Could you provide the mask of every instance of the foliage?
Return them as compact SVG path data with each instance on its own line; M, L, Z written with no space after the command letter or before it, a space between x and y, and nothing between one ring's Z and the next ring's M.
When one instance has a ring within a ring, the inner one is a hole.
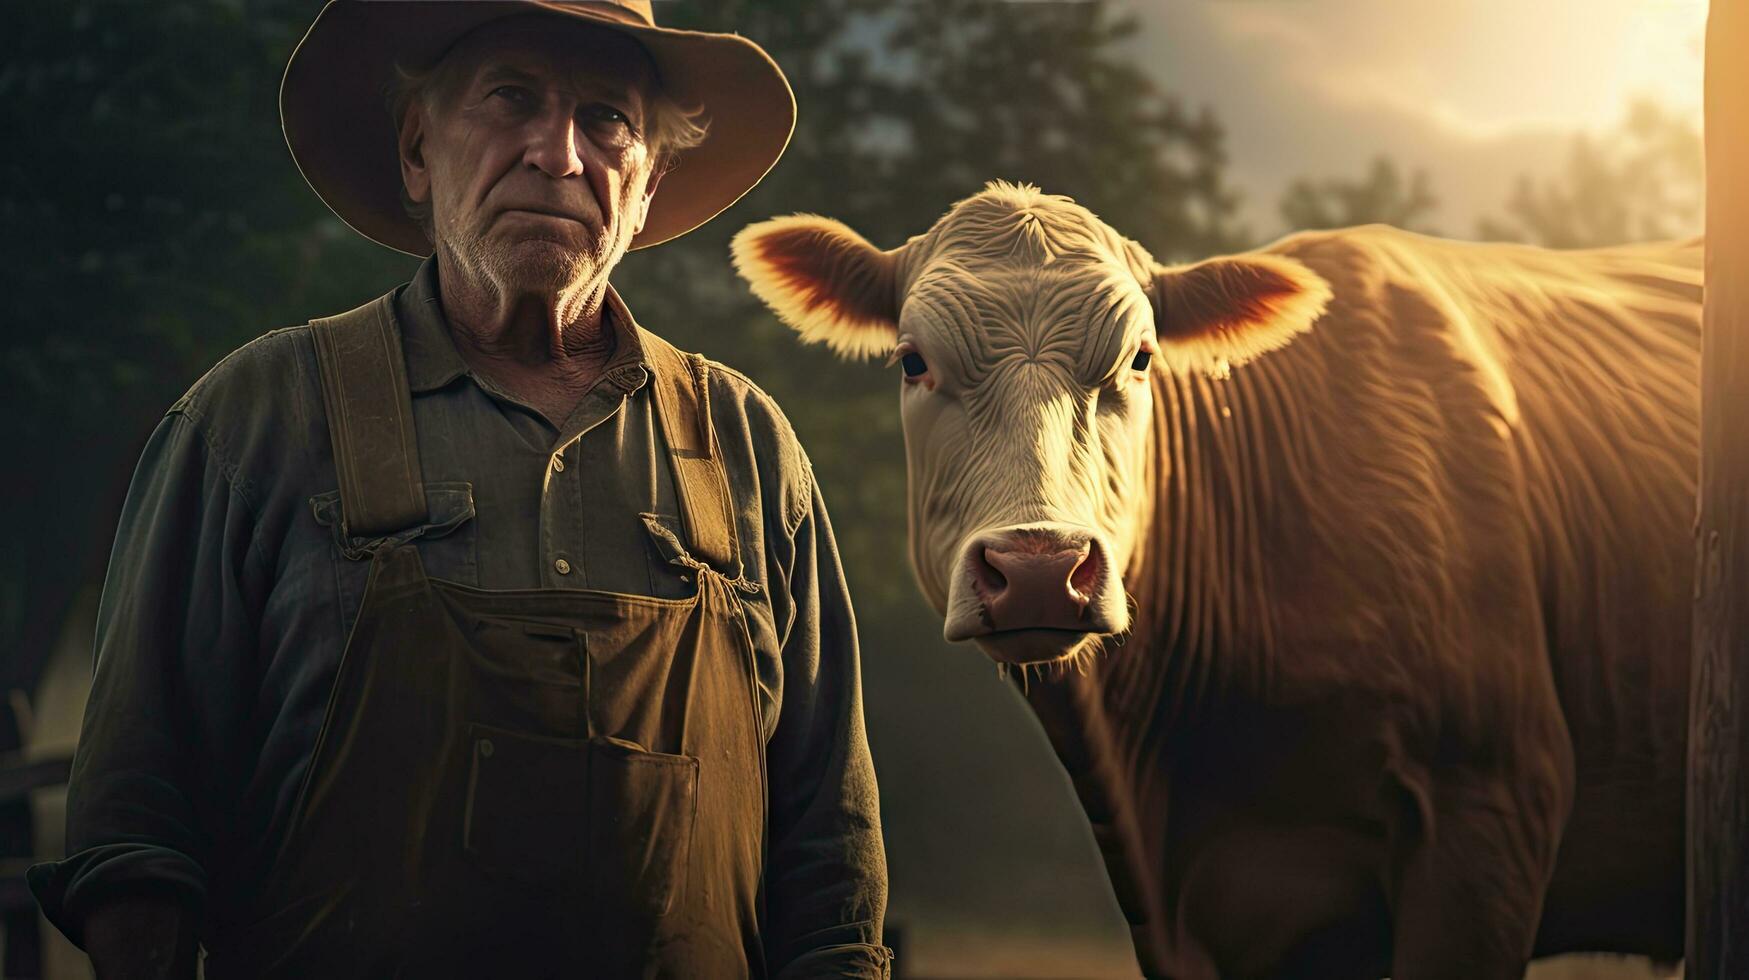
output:
M1685 236L1697 232L1704 212L1704 155L1700 132L1685 121L1648 100L1633 104L1620 127L1600 138L1582 134L1574 138L1564 172L1541 180L1522 174L1506 207L1507 219L1485 218L1478 225L1479 238L1527 241L1553 247L1579 248Z
M100 575L122 490L139 446L165 407L220 355L267 329L356 303L405 272L407 263L352 236L307 192L283 147L275 113L282 66L314 7L309 2L188 0L141 4L114 0L9 4L7 29L0 37L0 128L11 134L0 189L0 213L13 233L0 240L12 321L0 364L15 479L4 488L9 512L20 517L0 568L0 630L14 654L0 661L0 682L16 685L33 674L75 589Z
M1418 169L1406 180L1395 164L1385 156L1375 158L1366 176L1357 180L1300 178L1291 183L1280 199L1278 211L1290 230L1327 229L1379 222L1430 234L1439 234L1435 229L1420 226L1421 219L1438 206L1438 198L1433 194L1427 172Z

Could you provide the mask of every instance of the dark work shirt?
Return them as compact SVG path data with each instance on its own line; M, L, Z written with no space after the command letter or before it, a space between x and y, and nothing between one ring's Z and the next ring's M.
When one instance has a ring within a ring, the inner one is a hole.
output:
M307 325L270 332L224 359L170 409L145 448L122 514L98 617L96 672L68 793L68 859L33 870L32 883L50 919L78 942L85 915L107 899L141 887L174 889L221 929L235 922L280 841L315 743L344 643L362 601L369 562L346 557L335 528L339 495L310 330ZM776 404L742 375L713 363L707 405L726 465L744 576L761 588L745 600L756 657L769 766L766 955L771 970L824 976L886 961L879 940L887 886L874 777L863 728L855 623L827 515L804 453ZM608 317L618 343L600 378L559 428L469 368L456 349L439 301L434 260L395 296L431 523L415 544L431 577L492 589L575 588L672 597L690 595L691 585L655 549L640 514L653 513L678 529L676 500L639 343L629 313L610 289Z

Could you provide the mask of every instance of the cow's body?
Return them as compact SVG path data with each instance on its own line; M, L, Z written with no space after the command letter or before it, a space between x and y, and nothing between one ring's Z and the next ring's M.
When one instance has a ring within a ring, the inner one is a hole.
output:
M1134 451L1144 489L1125 493L1128 523L1088 516L1135 539L1091 546L1092 561L1115 554L1135 613L1123 637L1075 647L1076 669L1035 671L1027 694L1082 797L1149 974L1177 977L1513 977L1532 953L1606 949L1679 959L1683 919L1683 782L1698 405L1699 244L1572 252L1449 242L1373 227L1294 236L1251 256L1269 288L1181 269L1141 272L1168 359L1215 369L1150 371L1151 426ZM1004 576L966 572L954 563L1011 558L1012 538L975 537L936 573L914 525L940 518L916 490L943 457L919 452L915 418L978 410L967 382L944 378L944 392L906 389L915 561L925 590L951 620L961 592L981 606L993 657L1011 637L1062 633L989 626ZM890 256L894 320L921 283L978 263L941 245L961 209L1010 189L993 187ZM1004 251L1010 266L1082 253L1104 270L1139 266L1134 243L1110 244L1077 207L1054 249ZM1271 297L1290 287L1322 300L1302 324L1255 345L1229 340L1274 316ZM1040 508L1003 519L1026 536L1073 509L1046 499ZM1057 326L999 356L1045 363ZM1039 418L1077 412L1073 393L1038 396ZM1064 431L1092 432L1103 410L1096 391L1085 418ZM1023 211L1066 199L1008 196L1000 200ZM962 538L996 519L981 513L953 531ZM901 344L933 326L897 330Z
M1571 746L1575 791L1537 939L1537 953L1616 949L1678 960L1682 952L1684 754L1698 399L1699 246L1565 253L1440 242L1380 227L1296 238L1279 246L1333 283L1334 301L1308 336L1219 380L1155 373L1157 449L1178 465L1159 468L1149 556L1127 583L1140 611L1131 641L1057 682L1031 683L1028 690L1094 818L1115 879L1123 876L1144 963L1167 975L1195 975L1204 956L1233 975L1280 976L1303 948L1307 976L1376 975L1389 965L1388 824L1404 793L1438 794L1445 771L1477 756L1521 756L1559 767ZM1328 960L1364 952L1375 960L1349 975L1329 969Z

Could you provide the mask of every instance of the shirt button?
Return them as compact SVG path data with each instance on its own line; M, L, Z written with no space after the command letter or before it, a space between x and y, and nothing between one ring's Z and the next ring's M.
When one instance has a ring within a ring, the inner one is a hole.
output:
M565 464L561 455L555 454L552 458L552 467L555 472L563 472L565 468Z
M559 558L554 561L554 568L557 573L561 575L568 575L571 570L571 565L565 558Z

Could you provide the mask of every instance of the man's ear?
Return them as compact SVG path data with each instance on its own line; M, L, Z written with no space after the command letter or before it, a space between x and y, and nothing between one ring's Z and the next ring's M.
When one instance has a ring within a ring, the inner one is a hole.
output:
M409 199L416 203L427 203L430 199L430 177L422 153L425 122L423 108L416 103L407 107L401 121L397 136L398 149L404 189Z
M1265 252L1212 259L1188 266L1156 267L1149 291L1154 305L1157 340L1167 365L1174 370L1223 376L1228 370L1288 344L1299 334L1309 330L1333 296L1329 283L1297 260Z
M749 225L734 237L731 248L736 270L749 284L753 292L798 333L805 343L823 342L843 357L858 358L887 353L896 342L899 300L897 293L897 250L882 252L841 222L814 215L798 214Z

